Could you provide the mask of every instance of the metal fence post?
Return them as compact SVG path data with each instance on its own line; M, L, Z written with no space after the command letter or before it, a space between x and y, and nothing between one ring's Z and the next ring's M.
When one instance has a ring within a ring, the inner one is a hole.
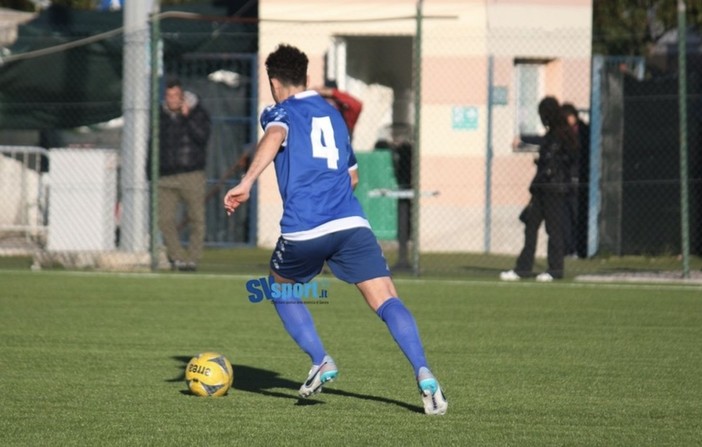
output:
M492 194L492 168L493 156L492 133L492 119L493 97L494 56L489 54L488 61L488 90L486 132L485 188L484 221L484 253L490 253L491 249L492 204L491 200Z
M681 245L683 265L683 278L689 278L690 274L689 258L690 248L689 232L688 183L688 155L687 132L687 88L686 65L686 8L684 0L678 0L678 87L680 138L680 201L681 208L680 212L681 226Z
M421 108L421 83L422 53L421 49L422 33L423 0L418 0L417 4L416 19L416 32L414 42L414 75L413 79L414 101L414 130L413 128L414 149L412 152L412 177L413 197L411 209L411 229L412 251L412 268L415 275L419 275L420 263L419 241L420 181L420 152L421 146L420 142Z
M157 0L153 7L151 23L151 72L150 80L151 94L150 98L151 112L151 145L149 149L151 153L150 181L150 251L151 271L157 271L159 263L158 242L158 196L160 132L158 130L160 126L160 92L159 83L162 69L161 60L161 44L159 8Z
M148 113L149 101L148 91L149 81L148 47L149 43L148 14L149 10L146 2L126 2L124 10L123 90L122 95L124 122L121 157L121 187L122 197L121 248L128 252L137 253L145 253L148 249L148 187L146 179L146 162L149 128L149 117Z
M605 64L605 57L595 54L592 58L591 68L590 129L591 133L589 155L588 213L587 232L587 257L592 257L597 253L599 245L599 217L601 209L601 190L602 134L602 113L601 102L603 75Z

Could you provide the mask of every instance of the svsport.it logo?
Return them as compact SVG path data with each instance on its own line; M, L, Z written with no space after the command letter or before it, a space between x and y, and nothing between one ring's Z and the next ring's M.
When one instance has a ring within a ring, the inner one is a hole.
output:
M272 300L283 300L293 302L305 302L326 303L328 296L328 281L325 279L317 280L305 283L277 283L272 276L248 280L246 284L246 289L249 293L248 298L251 303L260 303L263 299Z

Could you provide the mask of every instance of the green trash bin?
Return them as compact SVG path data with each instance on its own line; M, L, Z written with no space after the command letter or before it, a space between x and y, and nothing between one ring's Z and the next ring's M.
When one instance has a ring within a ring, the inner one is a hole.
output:
M391 150L377 150L372 152L357 152L356 157L358 162L359 176L359 182L356 188L355 193L363 208L376 236L380 240L397 240L397 198L376 195L372 191L385 190L397 190L398 187L394 171Z

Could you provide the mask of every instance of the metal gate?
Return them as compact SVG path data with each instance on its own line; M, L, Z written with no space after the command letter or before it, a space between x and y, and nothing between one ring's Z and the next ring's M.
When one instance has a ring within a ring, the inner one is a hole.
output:
M254 189L251 199L228 218L222 207L223 197L227 190L236 184L248 166L249 156L253 153L257 136L257 98L258 86L257 61L258 55L254 53L190 53L166 66L166 76L178 76L186 89L197 94L202 104L209 113L212 121L212 129L208 148L206 169L207 179L205 245L212 247L228 247L238 245L256 245L256 222L257 196Z

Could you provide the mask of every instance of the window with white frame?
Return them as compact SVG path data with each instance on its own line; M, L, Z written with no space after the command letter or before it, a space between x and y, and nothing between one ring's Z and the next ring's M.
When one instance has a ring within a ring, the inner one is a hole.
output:
M548 61L540 59L515 59L514 64L516 101L515 126L517 135L538 135L543 133L544 129L541 123L538 113L538 104L544 95L545 87L545 73L546 65Z

